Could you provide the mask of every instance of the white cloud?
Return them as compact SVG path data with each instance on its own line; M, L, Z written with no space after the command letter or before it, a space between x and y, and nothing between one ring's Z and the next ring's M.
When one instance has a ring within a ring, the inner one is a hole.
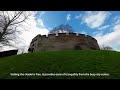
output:
M46 11L41 11L41 15L45 14Z
M103 31L95 31L97 32L93 32L93 36L98 37L103 35Z
M36 19L36 21L37 25L35 25L42 28L45 27L43 23L42 19Z
M88 11L90 12L86 12L82 19L83 23L85 23L91 28L97 28L101 26L104 22L106 19L107 18L108 18L111 13L106 11Z
M83 31L81 31L82 34L86 34L87 36L87 32Z
M46 11L40 11L40 17L46 13Z
M98 35L96 34L95 38L97 39L100 46L102 45L109 46L110 46L114 49L119 48L120 46L120 23L116 25L112 28L113 30L113 32L109 33L108 33L104 35L100 34L102 35Z
M67 20L68 22L71 18L71 15L69 14L67 14Z
M115 16L113 19L112 25L115 25L120 23L120 16Z
M82 14L78 14L80 15L76 15L75 18L76 19L80 19L82 16Z
M111 26L109 25L104 25L106 26L99 27L98 30L103 30L108 28L109 27Z

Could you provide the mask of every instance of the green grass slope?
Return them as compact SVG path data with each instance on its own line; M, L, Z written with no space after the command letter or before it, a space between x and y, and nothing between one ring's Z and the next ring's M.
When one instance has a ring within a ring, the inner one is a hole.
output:
M80 50L74 51L56 51L40 52L23 54L0 58L0 79L120 79L120 52L111 51L95 50L84 50L78 51ZM102 74L106 73L110 75L108 75L106 76ZM46 72L46 77L45 75ZM56 77L55 75L56 73Z

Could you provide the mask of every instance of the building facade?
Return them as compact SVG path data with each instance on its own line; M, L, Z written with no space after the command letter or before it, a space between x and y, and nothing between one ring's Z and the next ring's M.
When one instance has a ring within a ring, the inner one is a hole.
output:
M44 35L43 36L39 35L38 35L34 38L32 40L29 47L28 51L30 52L45 51L49 51L64 50L100 50L99 46L96 39L90 36L83 34L71 33L65 34L67 33L58 33L58 35L54 34L48 34L48 36Z

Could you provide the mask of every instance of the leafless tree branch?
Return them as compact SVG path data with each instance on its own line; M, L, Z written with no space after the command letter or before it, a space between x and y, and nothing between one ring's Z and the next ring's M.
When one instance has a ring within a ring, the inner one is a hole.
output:
M13 46L13 47L15 46L11 44L11 40L13 43L13 41L17 42L16 41L17 36L16 33L20 33L21 32L17 30L17 28L23 26L21 27L25 26L22 24L23 22L26 23L25 21L28 19L31 14L29 11L0 11L0 44L7 46Z

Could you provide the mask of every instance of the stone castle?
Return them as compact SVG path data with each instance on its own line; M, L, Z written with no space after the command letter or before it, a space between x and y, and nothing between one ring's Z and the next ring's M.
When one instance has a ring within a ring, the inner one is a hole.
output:
M96 39L90 36L83 34L71 33L65 34L67 33L58 33L58 35L54 34L48 34L48 36L44 35L43 36L39 35L38 35L34 38L33 38L31 43L30 44L28 51L30 52L45 51L49 51L64 50L98 50L100 49Z

